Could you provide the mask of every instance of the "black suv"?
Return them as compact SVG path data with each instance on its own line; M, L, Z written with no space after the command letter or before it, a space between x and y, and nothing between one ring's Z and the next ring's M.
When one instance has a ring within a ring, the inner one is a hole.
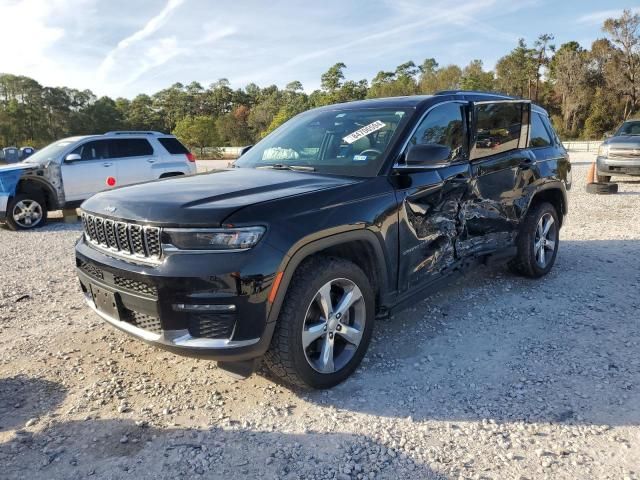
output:
M261 358L272 371L290 383L317 388L332 387L349 376L363 359L372 334L374 319L424 297L450 275L476 264L505 260L516 273L538 278L551 270L558 252L559 230L567 210L566 192L571 182L569 157L552 129L545 111L529 102L499 95L452 90L434 95L367 100L318 108L298 115L243 154L232 169L136 185L97 194L82 204L84 234L76 246L77 273L89 306L107 322L140 339L177 353L218 360L222 368L245 377L253 372Z

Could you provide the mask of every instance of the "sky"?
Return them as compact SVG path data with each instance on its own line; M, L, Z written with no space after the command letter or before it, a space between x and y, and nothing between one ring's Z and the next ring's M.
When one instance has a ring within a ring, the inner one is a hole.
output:
M453 63L463 66L474 59L482 59L486 68L493 68L497 60L513 48L520 36L531 44L540 33L554 33L556 46L574 39L586 47L602 35L601 26L605 18L620 15L624 8L640 9L634 1L490 0L427 1L411 0L325 0L320 2L282 0L0 0L0 72L30 76L46 86L64 86L91 90L98 95L133 97L141 92L151 94L176 82L187 84L196 80L206 87L221 78L227 78L235 89L252 82L264 86L275 84L281 87L298 79L309 92L319 87L321 74L338 61L347 64L346 77L353 80L372 79L379 70L394 70L396 66L409 60L419 64L426 58L434 57L441 66Z

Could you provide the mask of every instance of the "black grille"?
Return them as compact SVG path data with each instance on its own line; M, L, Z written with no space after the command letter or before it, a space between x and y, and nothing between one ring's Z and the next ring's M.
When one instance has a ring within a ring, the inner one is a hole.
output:
M118 249L118 245L116 239L114 222L108 219L104 221L105 234L106 240L107 245L111 248Z
M629 149L622 148L618 149L610 149L608 153L608 158L636 158L640 157L640 149Z
M157 288L153 285L148 284L143 282L122 277L114 275L114 284L127 290L133 291L144 294L148 295L157 296Z
M141 226L135 225L130 225L129 229L131 241L131 245L133 252L139 255L145 255L144 243L143 234L143 230Z
M125 253L131 254L131 249L129 244L127 223L117 222L116 225L116 236L120 249Z
M80 264L80 269L85 273L95 278L103 280L103 272L97 267L89 263L83 262L81 263Z
M162 329L161 324L158 318L139 312L127 309L124 309L122 319L128 323L144 330L159 334L162 333Z
M159 257L161 249L160 244L160 233L159 229L148 229L146 233L146 245L148 254L153 257Z
M193 313L189 315L189 331L192 336L197 338L226 339L230 338L232 334L235 322L235 314L215 314Z
M119 222L97 216L87 214L82 212L82 220L85 234L89 241L94 244L122 254L131 255L153 259L159 259L161 256L160 229L156 227L144 227L140 225L123 222Z

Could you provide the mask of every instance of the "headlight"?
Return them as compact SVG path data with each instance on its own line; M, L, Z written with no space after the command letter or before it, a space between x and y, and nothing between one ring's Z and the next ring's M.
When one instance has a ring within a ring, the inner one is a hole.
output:
M254 227L225 228L215 229L165 229L163 232L163 243L167 243L181 250L243 250L251 248L256 245L264 233L266 229L260 226Z
M605 157L609 156L608 155L609 147L607 144L601 144L599 147L598 152L598 156Z

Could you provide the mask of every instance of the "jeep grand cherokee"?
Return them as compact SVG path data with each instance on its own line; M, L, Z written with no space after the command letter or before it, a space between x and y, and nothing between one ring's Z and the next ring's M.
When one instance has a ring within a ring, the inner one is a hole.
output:
M368 100L323 107L297 115L245 153L231 169L121 188L95 195L81 206L85 232L76 245L77 272L88 306L110 324L142 340L176 353L218 360L221 367L244 377L252 373L261 358L274 373L290 383L317 388L331 387L351 375L367 351L375 317L423 298L447 277L479 263L504 259L515 272L531 277L543 276L552 268L558 251L560 226L567 211L566 190L571 187L569 157L551 128L546 111L526 101L475 92L453 91L434 95Z

